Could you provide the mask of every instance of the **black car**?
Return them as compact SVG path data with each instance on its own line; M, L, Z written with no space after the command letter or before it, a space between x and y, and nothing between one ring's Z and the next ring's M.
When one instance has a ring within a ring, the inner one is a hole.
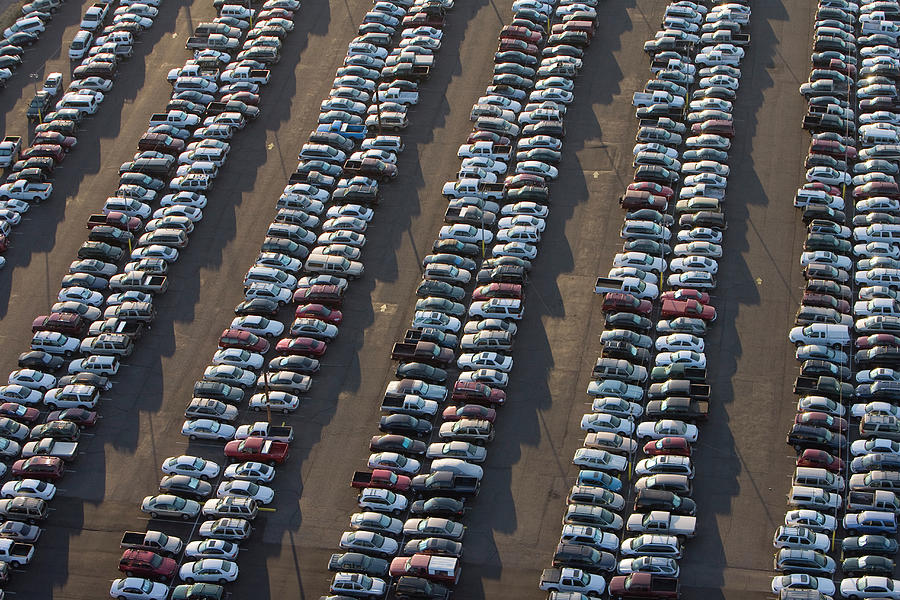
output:
M374 436L370 441L369 447L371 452L397 452L406 455L423 455L426 451L426 444L421 441L412 439L405 436L393 434L388 435Z
M446 348L455 348L458 342L458 335L447 333L434 328L421 328L423 329L407 330L405 336L407 338L414 337L416 341L421 341L432 342Z
M187 498L198 500L202 500L208 497L213 492L212 484L197 478L184 475L170 475L162 478L158 487L162 493L168 493Z
M274 358L267 364L270 371L290 371L298 373L310 375L318 372L320 367L319 360L305 356L295 355L288 355Z
M644 489L639 490L634 500L634 512L649 512L653 510L662 510L670 512L674 514L692 516L696 514L696 505L692 499L682 497L672 492L660 490Z
M332 199L335 203L342 202L355 202L363 204L377 204L380 199L380 193L377 185L352 184L346 187L341 187L335 190L332 194Z
M840 299L848 301L852 299L852 294L848 286L839 284L835 281L819 279L812 279L807 281L805 290L808 292L828 294Z
M841 569L844 574L851 577L856 577L870 575L891 577L895 567L894 561L887 557L874 555L866 555L856 558L847 558L842 562Z
M418 539L412 540L406 543L402 548L401 554L409 556L417 553L456 557L460 557L463 550L462 544L448 539L430 537L432 538Z
M343 171L343 167L320 160L307 160L299 163L295 172L299 174L304 174L312 172L317 172L334 177L340 177Z
M171 600L222 600L225 595L225 590L223 586L209 583L197 583L189 585L185 584L176 586L171 595Z
M107 377L102 376L87 372L82 372L75 375L62 376L57 382L58 387L64 387L71 384L76 384L92 386L102 390L109 390L112 384Z
M68 136L74 136L77 131L77 124L75 121L64 119L56 119L51 121L38 124L34 128L35 133L39 133L47 131L55 131Z
M512 50L499 52L494 53L494 63L512 62L528 66L536 65L538 60L537 57L518 51Z
M671 227L675 221L671 215L665 214L653 209L648 208L644 208L626 213L626 220L640 220L649 221L667 227Z
M240 403L244 396L244 391L238 387L234 387L224 383L207 381L198 381L194 383L193 392L193 396L200 398L210 398L236 404Z
M381 417L379 424L379 430L388 433L407 434L419 437L427 435L432 431L432 425L429 421L422 419L418 419L409 415L399 414L392 414Z
M32 369L45 372L59 370L66 362L63 358L43 351L29 351L19 355L18 362L19 367Z
M89 241L103 242L123 248L129 247L134 244L134 235L130 232L113 226L101 225L91 229L89 236Z
M801 375L814 377L823 376L829 376L844 380L850 380L852 377L852 372L848 367L839 365L825 360L812 359L803 361L800 367ZM864 365L858 364L857 366L861 367ZM900 348L896 350L900 353Z
M451 518L463 515L465 511L464 501L460 499L445 497L433 497L426 500L418 500L411 505L410 510L411 514L416 515L422 515Z
M834 571L833 562L829 569L829 560L825 554L814 550L783 548L776 553L774 560L774 570L781 571L789 574L800 573L804 573L814 575L822 575L828 577L832 576Z
M858 351L855 358L857 363L857 368L867 369L879 367L883 367L896 368L900 363L900 348L889 346L875 346L875 347Z
M304 246L286 238L266 237L261 247L261 252L276 252L288 255L292 258L305 259L309 254L309 249Z
M104 242L86 241L81 246L77 252L78 259L97 259L106 262L116 263L126 254L122 248L116 247Z
M269 317L276 316L279 309L279 304L275 301L263 298L253 298L255 299L246 300L237 305L234 310L235 315L253 315Z
M197 103L184 99L173 99L168 102L165 108L166 112L173 110L179 110L201 117L205 116L207 110L205 105Z
M863 536L856 536L844 538L841 543L842 559L853 556L858 556L874 554L875 555L886 555L891 556L896 554L900 545L896 539L886 537L879 535L867 535Z
M26 115L30 121L39 121L49 112L53 99L52 95L48 92L44 90L39 90L32 99L26 111Z
M561 153L549 148L533 148L526 151L521 151L516 154L516 161L534 160L543 162L548 164L555 165L559 163L561 159Z
M603 344L601 356L627 360L633 363L645 365L650 361L650 355L649 351L643 348L639 348L628 342L624 341L610 341Z
M601 551L586 545L571 543L559 543L552 559L552 565L557 568L568 567L587 570L591 572L602 571L611 571L615 570L617 563L615 556L608 552Z
M345 152L348 152L354 149L355 145L354 141L334 132L315 131L309 134L308 141L310 143L328 145Z
M342 572L363 573L370 576L376 577L383 576L388 572L389 564L387 560L376 558L357 552L347 552L342 554L332 554L328 566L328 570L336 572Z
M840 451L844 445L846 440L843 436L834 433L822 427L818 427L798 424L794 424L792 428L787 435L786 443L794 448L798 452L808 448L825 450L831 452Z
M23 32L16 32L9 36L4 38L3 43L6 46L16 46L20 47L25 46L30 46L38 40L38 33L22 31Z
M399 578L394 586L395 597L403 599L426 599L445 600L450 597L450 590L444 586L424 578L405 576Z
M396 375L400 378L407 378L420 379L430 383L435 383L440 384L447 380L447 373L445 370L422 363L415 362L399 364L396 370Z
M521 267L510 265L503 265L488 269L481 269L476 276L477 283L492 283L490 282L524 284L526 279L525 269Z
M119 185L135 185L150 189L155 191L159 191L166 187L166 183L161 180L142 173L132 172L127 172L120 175Z
M647 333L652 329L653 325L652 321L645 317L631 313L620 312L618 313L610 313L606 315L606 327L611 329L616 328L626 329L640 333Z
M673 251L668 244L658 242L654 240L644 239L636 239L627 241L623 245L623 252L641 252L649 254L652 256L664 256L669 254Z
M416 295L421 298L432 297L436 297L443 298L455 301L459 301L463 299L465 295L465 291L461 287L453 285L447 282L432 280L423 280L416 289Z

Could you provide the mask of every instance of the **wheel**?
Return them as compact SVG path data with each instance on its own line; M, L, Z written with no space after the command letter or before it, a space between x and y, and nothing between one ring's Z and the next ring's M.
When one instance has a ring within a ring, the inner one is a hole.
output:
M152 518L158 518L158 514L155 512L150 512L151 519Z
M126 571L126 576L129 577L133 577L133 572L129 571Z
M181 516L182 520L189 520L191 517L191 515L187 514L182 514Z
M218 582L220 585L224 585L224 584L228 583L228 580L223 578L221 579L219 579Z
M282 410L282 413L286 415L287 414L289 413L289 410L285 408L285 409Z
M251 409L255 412L259 412L261 411L261 407L257 406L256 406Z
M190 434L189 437L190 440L195 440L197 439L196 435L192 434Z
M185 580L188 584L192 584L196 582L195 581L193 578L186 578Z

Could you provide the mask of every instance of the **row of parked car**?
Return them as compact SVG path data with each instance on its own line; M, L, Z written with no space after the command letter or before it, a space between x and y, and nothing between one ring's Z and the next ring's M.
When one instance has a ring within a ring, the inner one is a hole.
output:
M21 6L22 16L17 18L10 26L4 29L0 43L0 87L4 87L15 71L22 63L24 54L24 48L33 45L44 31L56 12L61 6L63 0L33 0Z
M900 250L894 231L900 232L900 190L896 178L900 156L900 97L895 82L900 73L899 27L900 2L820 0L817 10L809 80L799 88L809 104L802 126L813 134L806 160L806 180L793 198L808 228L800 261L807 284L789 338L795 345L801 372L793 385L798 398L797 413L786 440L798 453L784 525L775 531L775 569L782 573L773 579L772 590L802 590L819 597L900 598L900 581L893 579L897 546L897 516L900 506L897 466L900 425L897 406L900 378L898 357Z
M740 63L748 43L749 3L723 1L710 6L680 0L667 5L659 32L643 47L651 57L652 79L633 98L639 126L634 150L635 177L619 200L627 215L620 234L625 243L607 276L596 279L595 292L602 295L607 328L601 335L603 349L594 366L588 390L592 411L583 416L580 427L588 433L572 462L581 469L568 497L560 540L551 567L542 573L541 587L568 599L601 596L608 590L610 597L678 598L680 594L679 576L685 541L696 534L696 505L691 498L695 473L692 457L701 423L708 415L710 388L706 383L705 335L717 314L709 299L715 286L725 227L724 202L729 172L727 161L733 135L733 104L741 78ZM607 584L606 573L615 573Z

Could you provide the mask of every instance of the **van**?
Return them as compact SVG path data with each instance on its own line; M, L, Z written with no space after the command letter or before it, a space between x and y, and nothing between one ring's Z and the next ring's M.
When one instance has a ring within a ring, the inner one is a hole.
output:
M93 42L93 32L86 30L80 30L75 35L68 51L68 57L72 60L81 60L87 54L91 47Z
M449 458L434 460L431 465L431 472L444 471L463 476L474 477L480 480L483 476L483 467L459 459Z
M70 92L65 94L56 106L57 110L68 108L77 110L81 113L87 115L94 115L100 107L95 97L91 94L85 94Z
M199 534L201 537L223 539L228 541L239 542L246 540L250 536L251 530L250 523L246 519L238 518L222 518L215 520L205 521L200 525Z
M884 438L894 440L900 440L900 420L896 417L892 415L888 415L872 413L865 413L862 418L859 425L859 430L860 436L867 438Z
M844 489L845 485L843 477L829 472L823 468L801 467L796 467L792 480L793 485L816 487L829 491L840 492Z
M868 510L856 513L848 513L844 516L843 525L849 535L870 534L876 534L891 535L896 534L897 530L896 514L892 512Z
M819 488L795 485L791 487L788 497L788 504L793 507L831 512L840 508L842 504L842 500L840 495Z
M115 318L130 322L150 323L154 320L156 313L154 306L151 302L133 302L129 301L118 305L107 307L104 312L104 319Z
M237 518L244 519L249 521L255 519L258 513L258 503L253 498L249 498L233 496L224 496L226 497L207 500L203 505L201 513L205 516L217 518Z
M102 41L106 44L111 43L118 45L125 45L130 46L134 45L134 37L132 33L128 31L114 31L105 36Z
M221 7L219 14L220 17L231 17L243 20L249 20L253 18L256 12L255 10L247 8L238 4L226 4Z
M648 374L646 368L642 366L635 365L623 359L603 358L598 358L592 371L592 377L596 379L616 379L634 383L641 383L646 381Z
M363 274L364 270L362 263L355 261L351 261L341 256L337 256L318 254L311 254L307 259L305 267L308 272L335 275L350 278L355 278L359 277Z
M900 143L900 136L896 131L886 128L879 127L875 128L861 128L860 133L860 142L865 146L873 146L879 144L893 144Z
M95 386L76 384L70 384L60 388L54 388L48 391L44 396L44 403L56 409L69 408L78 408L93 409L99 400L99 390Z
M794 199L794 207L803 208L810 205L826 206L838 210L843 210L845 205L843 198L830 194L823 190L813 190L800 188L797 192Z
M128 336L124 334L103 333L95 337L88 337L83 339L81 343L81 352L89 355L93 354L109 356L126 357L130 356L134 348L132 339Z
M138 239L137 246L159 245L181 249L188 245L188 235L185 230L169 228L161 228L144 234Z

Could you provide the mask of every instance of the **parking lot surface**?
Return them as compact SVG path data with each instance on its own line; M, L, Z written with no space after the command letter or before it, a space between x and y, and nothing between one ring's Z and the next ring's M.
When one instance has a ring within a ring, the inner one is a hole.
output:
M796 90L806 70L814 0L770 1L754 6L752 39L735 114L737 130L728 200L729 229L716 305L721 315L709 339L714 406L700 439L697 490L701 532L683 562L685 597L756 598L767 588L771 566L770 537L783 509L791 462L782 435L790 416L791 351L785 335L798 301L801 224L789 200L798 182L807 139L799 127L804 105ZM635 125L630 99L647 77L648 60L640 46L657 28L664 4L651 0L609 0L602 4L601 26L588 52L567 122L569 134L541 254L531 279L505 414L485 467L490 473L470 516L458 598L543 598L536 581L553 554L566 495L576 472L569 459L583 436L578 426L603 321L592 287L595 275L608 269L620 242L621 212L615 199L628 182ZM180 432L183 407L241 293L240 277L252 260L272 216L274 202L291 171L346 46L370 1L305 2L263 101L261 118L241 135L190 247L173 271L168 293L158 302L159 318L104 402L103 419L64 485L33 565L7 588L25 598L83 599L105 597L115 569L121 532L145 527L136 503L155 488L162 459L189 449ZM340 339L332 345L311 398L290 421L297 432L289 464L279 469L275 510L262 516L241 560L241 578L232 588L234 596L318 598L328 588L326 565L356 501L346 482L365 459L383 388L392 370L388 351L409 320L421 262L442 222L445 205L437 190L457 170L456 150L469 129L468 109L489 80L496 34L511 12L508 3L469 0L450 12L437 66L413 112L397 181L389 185L366 245L367 274L349 293ZM182 43L194 25L214 12L210 2L164 2L158 20L141 45L56 179L57 197L32 211L13 235L7 270L0 275L0 339L8 349L0 359L9 370L28 341L30 320L50 305L55 287L85 236L84 221L114 188L119 164L129 158L149 115L166 102L165 73L187 57ZM33 92L22 81L41 55L49 62L40 74L69 67L49 35L69 19L61 39L68 43L83 8L70 0L0 98L7 134L25 134L24 108ZM213 459L219 447L192 443L191 451ZM164 530L187 535L191 528L177 525Z

